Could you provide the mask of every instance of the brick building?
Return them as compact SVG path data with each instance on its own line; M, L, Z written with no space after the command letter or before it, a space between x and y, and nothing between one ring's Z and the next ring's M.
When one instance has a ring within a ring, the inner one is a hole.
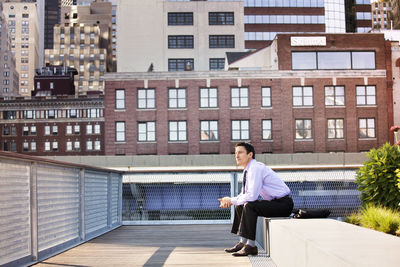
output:
M91 155L100 155L104 154L104 123L103 110L104 100L102 96L84 96L77 98L73 95L69 96L34 97L27 99L21 97L11 100L6 100L0 101L0 138L1 150L40 156Z
M233 144L239 141L249 141L255 145L257 153L336 152L360 152L379 146L389 140L390 115L391 105L386 66L390 59L390 52L382 34L279 34L271 46L243 56L230 64L227 72L197 72L110 73L106 75L105 114L105 155L176 154L228 154L233 152Z

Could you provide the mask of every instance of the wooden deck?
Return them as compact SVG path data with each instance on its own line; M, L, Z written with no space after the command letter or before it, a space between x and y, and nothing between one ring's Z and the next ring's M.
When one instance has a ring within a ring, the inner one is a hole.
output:
M75 266L79 267L94 266L104 267L117 266L189 266L193 267L198 266L227 266L232 267L239 266L244 267L252 265L248 257L234 257L228 253L224 252L224 248L233 246L237 241L237 237L230 233L230 225L147 225L145 226L123 226L99 237L35 265L42 267L65 267Z

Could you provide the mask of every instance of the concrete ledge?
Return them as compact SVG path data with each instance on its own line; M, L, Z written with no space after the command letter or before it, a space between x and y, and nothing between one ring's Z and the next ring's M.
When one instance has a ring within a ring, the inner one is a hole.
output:
M278 267L306 266L311 267L329 267L346 266L351 267L360 266L375 266L396 267L400 266L400 238L387 234L343 222L330 219L284 219L282 220L276 219L270 221L270 237L271 257Z

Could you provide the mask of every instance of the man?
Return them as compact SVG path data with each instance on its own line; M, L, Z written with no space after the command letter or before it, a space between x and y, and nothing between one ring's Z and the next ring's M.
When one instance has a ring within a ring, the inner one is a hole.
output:
M258 250L255 243L257 216L270 217L281 217L290 215L293 208L293 201L290 195L290 190L286 184L282 181L274 171L262 163L255 160L255 151L253 145L243 142L235 145L235 158L238 166L244 166L242 192L236 197L226 197L219 199L221 208L228 208L234 205L235 209L234 219L231 232L240 236L240 240L234 247L224 250L234 256L239 256L258 255Z

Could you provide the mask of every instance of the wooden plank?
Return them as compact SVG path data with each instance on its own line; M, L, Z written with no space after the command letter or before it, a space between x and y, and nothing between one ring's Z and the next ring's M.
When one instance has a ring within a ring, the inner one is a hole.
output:
M230 225L148 225L144 226L123 226L117 229L37 264L35 266L45 267L76 266L80 267L89 266L107 267L112 266L187 266L193 267L200 266L245 266L252 266L248 257L233 257L228 253L224 252L224 248L233 246L237 241L237 237L230 233Z

